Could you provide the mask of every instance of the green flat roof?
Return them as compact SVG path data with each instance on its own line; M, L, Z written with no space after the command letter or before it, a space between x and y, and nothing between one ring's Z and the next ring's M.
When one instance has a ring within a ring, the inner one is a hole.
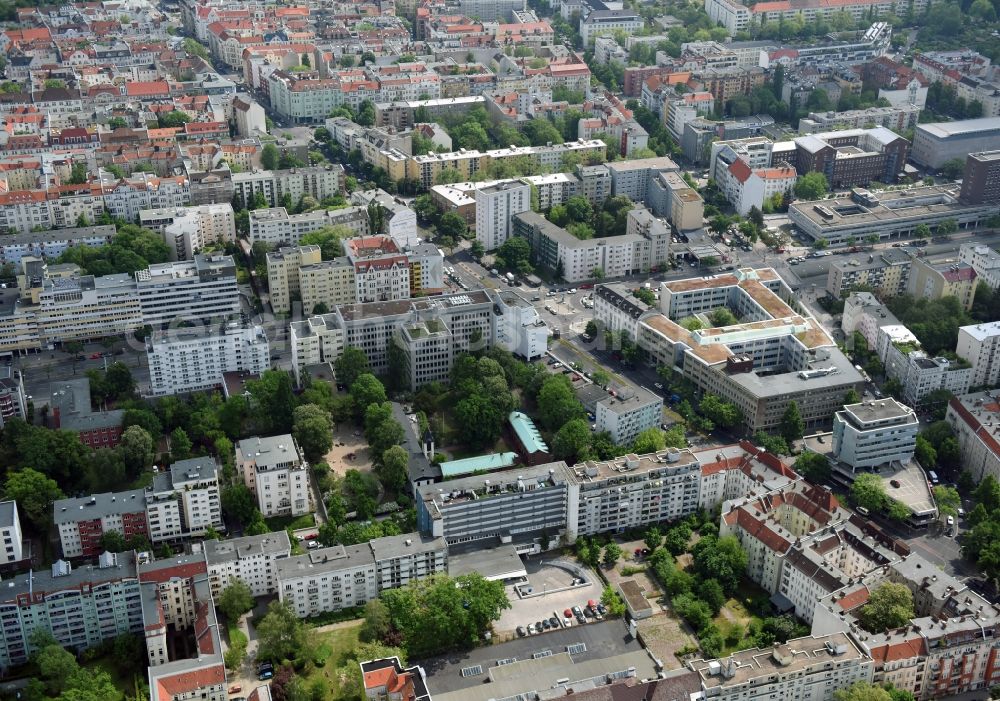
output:
M509 414L508 419L514 430L519 440L527 452L531 453L540 452L549 452L548 446L542 438L540 433L530 417L522 412L514 411Z
M517 454L513 452L505 452L450 461L441 463L440 466L443 478L447 479L471 474L484 471L492 471L512 466L517 458Z

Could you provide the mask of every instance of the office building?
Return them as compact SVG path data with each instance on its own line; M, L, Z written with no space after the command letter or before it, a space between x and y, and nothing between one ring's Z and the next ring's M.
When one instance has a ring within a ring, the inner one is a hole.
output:
M175 462L168 468L154 475L152 485L145 488L144 498L150 541L154 544L177 541L185 538L203 536L210 531L220 532L225 530L221 510L218 463L212 457L200 457Z
M276 313L287 313L291 311L291 299L300 295L300 268L305 265L316 264L322 262L321 251L318 245L281 247L276 251L271 251L266 254L268 285L272 310Z
M548 338L553 334L540 315L536 307L514 291L501 289L492 294L495 305L495 317L493 323L493 344L510 352L520 358L530 361L541 357L546 353Z
M213 254L196 254L193 260L150 265L148 269L136 271L136 284L144 323L155 328L182 322L206 324L220 318L224 319L241 312L239 293L236 282L236 267L232 256Z
M102 552L100 541L103 534L112 531L122 534L127 541L133 537L150 537L146 516L144 489L123 492L98 494L82 497L57 500L53 505L53 519L58 531L63 558L92 557Z
M827 276L826 291L835 298L840 298L849 293L858 286L870 287L883 298L894 297L905 293L913 258L908 252L895 248L890 248L869 253L860 253L848 260L838 259L830 265Z
M3 549L0 553L0 564L9 564L21 561L24 553L23 544L23 538L19 518L18 507L16 501L11 500L0 502L0 539L2 537Z
M579 27L580 35L584 46L589 46L597 36L611 35L620 30L629 35L639 32L646 25L643 17L629 10L592 9L581 17Z
M598 402L596 406L596 422L598 432L609 432L615 445L628 445L642 432L651 428L658 428L662 422L663 398L640 387L633 390L620 389L615 396L610 396Z
M103 276L81 275L77 271L74 275L66 276L43 273L44 277L36 278L29 273L29 289L22 287L20 300L13 310L13 315L22 317L29 323L33 320L37 335L43 343L65 342L75 340L87 340L114 335L130 333L144 324L140 301L136 294L136 284L128 274L116 274ZM24 258L22 264L31 267L31 259Z
M983 282L995 290L1000 288L1000 253L986 245L968 243L960 245L959 254L961 262L968 264L975 270L978 282Z
M905 462L913 456L919 424L914 410L890 397L888 398L848 405L834 415L832 457L855 468L876 468L894 461Z
M972 376L969 385L973 387L993 386L1000 385L1000 321L959 327L958 341L955 353L970 364L972 368Z
M513 215L531 210L531 188L528 184L515 181L502 183L478 189L475 194L476 224L476 237L486 251L492 251L500 247L511 235L511 219Z
M232 580L240 580L250 588L252 595L256 597L272 595L278 591L277 562L291 556L291 543L286 529L258 535L245 536L223 540L207 539L200 544L204 552L213 596L218 597Z
M944 122L920 124L916 126L910 158L919 165L934 170L941 168L946 162L956 159L965 160L969 154L980 153L995 150L1000 134L1000 117L987 117L983 118Z
M1000 149L988 152L970 153L967 157L963 177L961 195L962 201L974 204L990 203L995 204L1000 203Z
M88 564L76 567L64 560L58 560L52 566L7 578L0 600L0 668L7 670L27 663L37 650L35 631L41 630L51 634L57 644L69 650L81 651L124 634L141 634L144 625L134 554L130 552L104 553L96 565Z
M236 240L235 218L231 203L226 202L218 204L207 204L181 208L170 208L143 210L139 212L139 221L141 226L161 233L170 250L171 260L190 260L208 245L232 243Z
M796 148L796 166L800 174L819 172L824 174L830 187L836 189L867 185L871 182L895 183L902 171L907 158L910 142L885 127L826 132L799 137L794 140Z
M975 294L977 277L975 269L967 263L933 264L917 256L912 263L907 285L907 292L917 298L933 300L953 295L966 310L971 309Z
M989 474L1000 481L1000 395L995 391L985 391L954 397L950 400L946 416L946 420L953 429L961 450L963 469L967 469L978 483Z
M278 516L300 516L310 511L312 500L309 483L309 468L292 436L287 434L270 437L253 437L239 441L236 447L236 468L246 485L257 498L258 508L265 517Z
M115 409L104 411L96 411L92 409L89 378L53 382L50 387L50 426L55 429L61 429L75 432L82 443L92 448L115 447L119 442L122 432L123 410Z
M792 639L769 648L754 648L732 653L729 657L710 660L699 659L687 662L688 667L698 672L702 691L699 698L726 701L747 701L751 698L792 698L807 701L822 701L831 697L832 692L848 688L857 683L871 683L874 671L874 662L864 647L851 636L843 632Z
M794 400L806 425L823 425L843 404L843 395L850 389L862 390L863 378L815 320L791 309L792 293L772 269L742 269L735 272L710 277L664 282L660 290L660 313L650 312L640 318L637 340L652 364L678 368L682 375L698 387L738 406L749 431L776 429L788 405ZM710 326L707 314L721 306L728 307L742 323L721 328L705 328L692 332L677 323L694 315Z
M901 190L883 191L876 193L855 189L850 196L828 199L818 202L793 202L789 208L789 220L801 231L814 240L824 239L832 246L843 246L851 240L864 241L867 237L878 236L880 241L895 240L913 236L918 226L925 225L933 229L945 221L955 222L960 230L973 229L984 225L996 212L996 206L984 204L976 205L960 203L958 186L919 186Z
M237 372L247 375L258 375L270 367L269 343L262 327L232 319L210 325L154 331L145 339L150 382L148 396L165 396L213 389L222 386L224 373Z
M305 234L328 227L346 226L354 236L366 236L370 230L366 207L353 206L334 210L319 210L290 215L284 207L251 210L249 217L249 242L254 243L260 241L273 246L282 244L296 246Z

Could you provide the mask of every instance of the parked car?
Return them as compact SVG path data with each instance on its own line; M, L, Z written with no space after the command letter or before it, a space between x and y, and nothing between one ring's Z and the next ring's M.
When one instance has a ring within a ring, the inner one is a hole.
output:
M242 691L242 686L237 684L230 687L228 691L229 694L236 694Z
M273 670L266 670L258 674L258 679L261 681L270 680L273 676Z
M526 629L522 626L518 626L516 629L516 632L519 637L524 637L528 634L527 633Z
M561 627L557 618L553 616L548 621L551 627L551 628L555 629Z

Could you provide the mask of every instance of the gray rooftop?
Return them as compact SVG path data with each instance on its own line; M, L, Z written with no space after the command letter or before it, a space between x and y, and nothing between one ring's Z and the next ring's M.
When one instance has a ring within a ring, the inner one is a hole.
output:
M248 536L224 540L207 540L202 544L208 566L225 562L236 561L242 558L264 555L272 555L278 557L286 557L290 554L291 546L287 531L283 530L260 535Z
M275 436L265 437L256 436L239 441L237 447L238 453L242 455L244 460L253 461L259 469L268 469L289 463L296 465L302 462L293 438L289 433Z
M983 118L956 121L919 124L916 128L918 132L922 131L933 137L940 138L945 138L968 135L986 131L1000 131L1000 117L987 117Z
M16 502L11 500L0 502L0 528L8 528L15 525L15 518Z
M861 384L864 380L848 358L838 348L826 348L824 354L826 358L814 360L810 365L810 369L834 368L835 372L806 378L801 378L798 371L789 371L781 373L762 375L755 371L744 373L734 373L728 376L729 380L740 385L757 397L765 397L778 396L798 392L807 392L814 389L819 390L828 388L832 385Z
M145 495L142 489L120 492L109 492L82 497L57 500L53 505L53 518L56 525L64 523L75 523L82 520L99 518L106 515L145 512Z
M368 542L376 561L381 561L409 556L421 553L427 553L447 550L446 542L443 537L435 538L423 536L417 532L392 536L388 536L374 539Z
M5 235L0 242L0 246L9 246L56 241L72 241L90 238L112 238L116 232L114 225L99 225L88 227L81 227Z
M490 580L504 580L526 575L525 566L513 544L498 544L493 547L484 546L480 540L464 549L449 548L448 572L450 576L455 577L466 574L477 573Z
M374 567L375 561L370 545L366 544L348 546L338 545L314 550L302 555L281 559L276 562L276 573L280 580L320 575L341 570L367 566Z
M893 419L908 419L915 422L916 418L914 410L908 406L900 403L891 397L874 401L862 402L850 405L845 405L842 413L855 419L854 423L858 425L869 424L875 422L883 422Z
M54 576L48 569L33 571L29 574L19 574L5 581L5 586L0 587L0 602L13 602L19 595L32 593L36 595L68 590L78 590L81 585L88 584L92 586L127 579L136 579L135 553L128 551L116 554L106 553L100 557L97 564L90 564L73 567L67 562L60 560L53 565L52 571L67 573Z

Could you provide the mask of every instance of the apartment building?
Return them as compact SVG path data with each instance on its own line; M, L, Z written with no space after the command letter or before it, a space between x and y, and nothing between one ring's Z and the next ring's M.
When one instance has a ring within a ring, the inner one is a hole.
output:
M377 597L378 592L375 562L371 549L367 544L346 546L338 545L314 550L302 555L286 558L278 562L276 567L279 581L279 600L287 603L300 619L350 607L361 606Z
M959 249L959 255L961 262L968 264L975 270L978 282L983 282L995 289L1000 288L1000 253L986 245L974 244L962 244Z
M116 232L114 225L99 225L101 226L80 227L6 235L0 239L0 263L10 263L18 267L24 257L33 257L54 260L71 247L76 246L99 247L110 243Z
M735 36L737 32L749 30L751 19L751 9L733 0L706 0L705 9L709 16L716 24L720 24L726 28L730 36Z
M799 121L798 130L800 134L809 134L837 129L860 129L880 126L895 132L904 132L916 126L921 108L913 103L898 106L876 107L838 112L811 112Z
M262 242L272 245L286 244L296 246L305 234L328 227L346 227L351 231L353 236L367 236L369 232L369 222L366 208L358 206L354 206L333 210L322 210L291 215L282 207L266 209L257 209L250 212L249 229L249 239L251 243Z
M142 311L143 323L155 327L161 327L180 322L185 322L206 324L220 318L227 318L241 311L238 288L236 282L236 267L232 256L213 254L196 254L192 260L150 265L148 269L136 271L135 282Z
M139 581L136 575L135 556L130 551L117 554L103 553L96 565L88 564L74 568L68 561L59 560L49 569L45 568L9 578L0 599L0 668L5 670L25 664L37 650L34 644L36 630L47 631L61 647L79 652L124 634L142 634L143 622Z
M100 541L103 534L114 531L122 534L127 540L133 537L150 537L146 514L144 489L123 492L95 494L89 496L57 500L53 505L53 520L58 531L62 553L64 558L92 557L102 552Z
M750 698L792 698L804 701L823 701L832 697L833 692L848 688L857 683L870 683L873 678L875 664L865 648L854 637L842 632L791 639L769 648L754 648L732 653L729 657L710 660L696 659L686 664L700 676L701 698L737 701L744 701Z
M394 536L388 536L374 539L369 542L376 565L377 586L379 591L406 586L410 582L447 571L447 546L443 538L422 537L418 532Z
M847 405L833 416L832 458L856 468L876 468L894 461L906 462L913 456L919 424L914 410L890 397L883 399Z
M841 327L846 336L850 336L856 331L862 335L868 345L868 349L878 352L880 345L880 334L886 337L882 344L891 342L888 336L889 332L883 332L882 328L892 329L898 327L905 328L883 303L878 301L872 293L866 292L854 292L847 297L841 323Z
M96 411L92 409L90 383L88 377L79 379L54 382L50 385L50 415L49 424L54 429L61 429L75 432L83 444L93 448L107 447L112 448L118 444L123 430L122 426L124 410L118 409Z
M297 516L310 512L312 500L309 483L309 468L292 436L287 434L270 437L253 437L239 441L236 447L236 468L246 485L257 498L258 508L265 517L278 516Z
M642 432L651 428L658 428L663 419L663 397L637 387L634 391L622 389L615 395L603 399L596 404L596 422L598 432L609 432L615 445L628 445Z
M139 211L139 221L141 226L161 233L170 250L172 261L190 260L209 244L224 244L236 241L235 218L231 203L207 204L181 208L171 208L144 210Z
M633 202L645 202L652 199L650 195L653 184L659 174L667 172L679 172L679 166L667 157L650 158L610 162L605 165L611 175L611 195L616 196L621 195L629 197Z
M637 341L647 354L649 362L674 367L702 391L712 393L738 406L750 431L775 429L791 401L795 401L807 426L824 424L843 404L843 395L851 388L861 391L864 379L813 318L799 314L790 307L791 292L772 269L742 269L729 274L660 283L660 311L640 318ZM743 323L722 328L705 328L691 333L677 322L696 315L710 323L704 315L721 306L729 307Z
M579 30L584 46L590 45L597 36L611 35L620 30L628 35L639 32L646 25L643 17L629 10L617 9L592 9L580 18Z
M500 247L512 234L511 220L514 215L531 210L531 186L526 183L514 181L501 183L475 190L476 237L486 250L491 251Z
M1000 203L1000 150L986 152L970 153L967 157L962 183L961 197L963 201L975 204L988 203Z
M276 251L269 251L266 255L266 264L271 307L275 313L287 313L291 311L292 298L297 296L301 297L300 268L305 265L316 264L322 262L321 251L319 245L281 247Z
M18 370L14 370L11 366L7 366L0 371L0 429L12 418L24 418L27 414L27 396L24 389L23 374Z
M662 188L668 192L665 198L667 205L666 212L658 212L666 217L676 230L682 232L693 231L702 227L704 222L704 201L696 189L691 187L679 174L671 172L661 174L654 184L654 191ZM655 198L651 203L657 212L656 203L659 198Z
M887 298L905 294L913 257L909 253L895 248L890 248L866 254L861 254L849 260L838 260L831 264L827 274L826 291L836 298L840 298L857 286L865 286L873 288L880 297Z
M369 237L350 239L344 242L345 256L354 268L355 290L355 300L360 303L382 302L399 300L409 298L411 293L411 272L410 263L406 255L402 253L393 240L386 236L369 236Z
M1000 321L960 327L956 351L957 355L972 365L972 376L969 385L974 387L993 386L1000 384Z
M224 373L233 372L255 375L262 373L270 367L269 343L263 328L233 318L218 323L202 326L154 331L145 339L150 382L148 396L166 396L218 388L224 384Z
M163 542L176 542L185 538L203 536L211 530L218 532L225 531L221 510L218 463L212 457L199 457L176 462L167 469L155 474L152 485L145 488L145 507L150 541L155 544Z
M248 586L255 597L272 595L278 592L277 562L291 556L291 544L287 531L280 530L260 535L246 536L222 540L209 539L202 542L201 547L204 552L213 597L218 597L232 580L239 580Z
M988 474L1000 480L1000 395L995 391L985 391L954 397L949 401L946 419L954 431L961 449L963 468L968 470L979 482Z
M798 174L793 167L783 164L777 167L751 168L745 160L736 156L727 167L718 169L719 178L717 182L729 201L741 215L746 215L753 207L762 211L765 201L778 194L784 195L791 192L798 179ZM720 160L725 160L725 154L720 154Z
M19 562L23 559L23 538L20 525L18 509L16 501L11 500L0 502L0 539L2 539L3 549L0 553L0 564L7 564Z
M917 298L933 300L953 295L966 310L971 309L975 294L977 276L974 267L964 263L940 264L936 265L928 262L921 258L914 258L912 263L907 285L907 292Z
M491 295L494 302L493 342L495 346L505 349L520 358L530 361L542 357L546 352L548 339L552 333L534 305L513 291L500 289Z
M633 295L627 284L615 283L604 283L594 286L594 320L602 325L604 329L617 333L625 331L632 340L638 337L639 320L655 309Z
M912 406L920 406L927 395L938 390L945 390L953 394L963 394L968 392L973 374L971 366L964 359L953 360L943 357L929 357L921 350L906 351L897 347L896 350L903 353L906 358L905 364L898 376L903 386L903 400ZM891 376L896 371L894 366L886 371Z

